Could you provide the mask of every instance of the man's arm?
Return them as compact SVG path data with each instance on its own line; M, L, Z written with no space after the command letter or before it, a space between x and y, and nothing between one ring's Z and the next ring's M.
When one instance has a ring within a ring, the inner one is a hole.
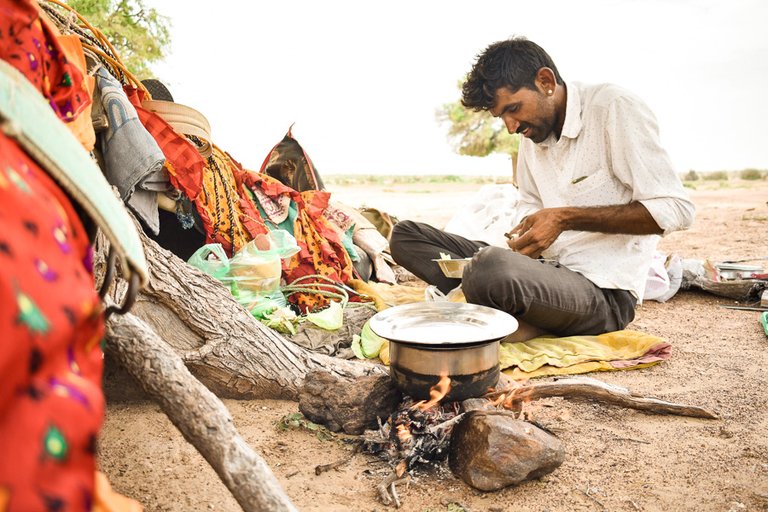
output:
M572 230L618 234L647 235L661 235L689 227L693 221L695 209L675 172L667 153L660 145L655 117L645 104L636 97L624 95L612 102L606 110L604 122L610 168L616 178L628 189L632 191L632 198L628 204L587 207L564 207L550 208L528 213L511 232L520 236L507 242L511 248L531 257L537 257L554 242L563 231Z
M652 234L661 235L663 231L642 203L633 202L626 205L595 207L563 207L542 209L524 218L510 233L519 235L508 242L509 247L522 254L536 258L557 239L563 231L574 230L621 234L648 235Z

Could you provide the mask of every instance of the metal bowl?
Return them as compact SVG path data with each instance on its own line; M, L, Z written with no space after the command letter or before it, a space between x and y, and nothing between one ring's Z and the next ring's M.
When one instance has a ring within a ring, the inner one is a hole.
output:
M451 278L455 278L462 279L464 269L473 258L464 258L462 259L433 259L438 265L445 276Z

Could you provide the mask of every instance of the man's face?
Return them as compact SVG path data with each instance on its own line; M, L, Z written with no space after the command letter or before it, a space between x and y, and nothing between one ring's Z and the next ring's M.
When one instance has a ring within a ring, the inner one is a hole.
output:
M495 97L496 102L489 112L495 117L501 118L505 124L510 134L519 133L536 143L544 141L554 129L556 121L556 114L554 102L551 97L537 90L522 88L513 93L509 88L503 87L496 91Z

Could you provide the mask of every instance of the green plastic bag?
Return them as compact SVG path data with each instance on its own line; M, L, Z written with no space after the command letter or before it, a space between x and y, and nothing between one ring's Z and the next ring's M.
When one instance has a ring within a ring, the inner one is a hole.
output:
M229 262L229 271L224 282L235 283L232 294L248 292L263 296L270 295L279 289L282 273L281 260L295 254L300 250L294 237L285 230L275 230L265 235L259 235L242 247Z
M222 281L228 276L230 269L230 261L221 244L216 243L214 244L207 244L201 247L191 256L187 262L190 265Z
M291 256L299 251L295 238L285 230L275 230L266 235L260 235L245 245L230 259L220 244L206 244L199 249L189 258L188 263L224 283L237 301L258 319L263 320L275 311L287 307L287 302L280 289L280 281L282 274L281 259Z

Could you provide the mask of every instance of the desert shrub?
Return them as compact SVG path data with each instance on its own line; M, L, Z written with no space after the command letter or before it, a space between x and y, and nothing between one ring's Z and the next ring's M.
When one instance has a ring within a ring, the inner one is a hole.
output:
M763 179L764 175L763 171L757 170L759 169L755 169L749 168L751 169L746 169L742 170L739 174L740 178L746 180L759 180Z
M685 174L684 179L686 181L696 181L700 179L699 175L696 171L691 169Z
M727 172L723 171L715 171L709 172L704 174L704 179L714 181L727 181L729 178Z

